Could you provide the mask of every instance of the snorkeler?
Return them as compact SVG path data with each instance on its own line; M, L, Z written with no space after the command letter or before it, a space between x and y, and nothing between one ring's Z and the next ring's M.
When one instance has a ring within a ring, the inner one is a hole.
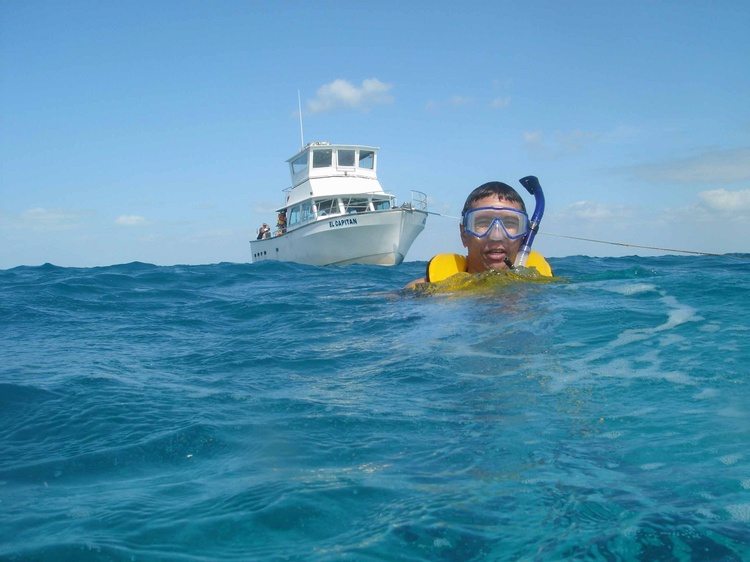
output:
M535 196L536 204L535 211L530 221L523 200L515 189L502 182L487 182L470 193L463 207L460 234L462 242L468 253L466 257L456 254L441 254L430 260L425 277L413 281L404 288L411 288L419 284L440 281L460 272L475 274L491 269L498 270L526 266L535 267L543 276L552 276L551 268L543 257L530 249L544 210L544 195L536 177L530 176L521 179L522 185Z

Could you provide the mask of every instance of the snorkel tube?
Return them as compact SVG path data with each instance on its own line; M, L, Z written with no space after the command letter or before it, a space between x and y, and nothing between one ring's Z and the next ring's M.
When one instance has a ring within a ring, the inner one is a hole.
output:
M530 220L529 231L525 237L517 255L515 260L514 267L522 267L526 264L534 238L538 230L544 212L545 200L542 188L537 177L533 176L527 176L518 180L528 192L534 196L535 200L535 208Z

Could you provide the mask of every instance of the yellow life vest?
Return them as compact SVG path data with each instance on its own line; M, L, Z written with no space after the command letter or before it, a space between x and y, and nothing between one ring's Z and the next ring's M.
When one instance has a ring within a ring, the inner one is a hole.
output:
M460 272L466 272L467 268L467 257L457 254L439 254L431 259L428 265L426 278L428 282L436 282L444 280ZM551 267L542 255L535 251L531 250L527 260L526 267L534 267L542 276L549 277L553 277L553 273Z

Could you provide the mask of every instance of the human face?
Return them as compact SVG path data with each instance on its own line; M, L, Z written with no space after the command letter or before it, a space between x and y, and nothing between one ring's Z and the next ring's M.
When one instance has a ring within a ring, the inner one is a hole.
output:
M523 237L511 241L505 236L488 236L481 238L472 235L465 231L463 224L460 224L460 231L462 243L468 250L468 272L473 274L492 269L509 269L505 261L506 257L510 262L514 261L523 241ZM472 209L482 207L509 207L521 211L521 205L500 198L495 194L476 201L472 204Z

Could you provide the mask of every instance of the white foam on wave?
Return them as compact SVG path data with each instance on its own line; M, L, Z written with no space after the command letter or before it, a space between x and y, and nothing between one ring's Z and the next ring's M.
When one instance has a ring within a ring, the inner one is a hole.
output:
M718 390L711 388L706 388L697 393L692 396L693 399L700 400L710 399L719 395Z
M654 463L650 463L644 464L640 466L641 469L647 471L656 470L666 465L663 463L656 462Z
M630 360L622 358L618 358L611 361L607 364L596 368L595 373L604 376L625 379L662 379L668 382L684 385L693 385L698 384L692 377L681 371L663 371L659 368L662 362L659 358L648 358L646 354L638 359L641 363L650 361L652 364L648 366L639 365Z
M623 529L622 528L621 534L625 537L629 539L633 539L637 537L640 530L637 526L630 526Z
M608 350L626 345L632 343L645 340L650 338L656 334L664 331L673 329L682 324L689 322L695 322L704 319L696 313L696 310L689 306L681 304L673 297L665 295L658 299L667 306L667 320L662 324L649 328L629 329L622 332L618 335L617 339L604 346L602 354ZM662 338L661 343L668 345L683 340L679 337L676 339Z
M650 330L645 330L639 329L637 330L626 330L620 333L617 337L617 339L605 346L605 349L610 349L645 340L652 336Z
M668 295L663 295L660 300L669 308L667 322L653 329L656 332L671 329L684 323L703 320L697 313L695 309L687 305L679 303L676 298Z
M690 349L685 336L672 331L687 322L699 322L704 320L693 307L680 303L676 298L665 293L652 284L646 283L631 284L605 288L605 290L627 296L656 292L659 296L654 300L664 306L666 318L662 323L649 327L625 329L612 340L592 351L587 357L567 363L560 374L549 373L551 380L547 387L549 391L556 392L592 375L598 375L628 379L644 378L661 379L675 384L686 385L694 385L698 382L684 371L671 369L662 370L663 361L661 357L662 350L668 347L685 349ZM620 348L641 342L636 359L615 357L608 360L608 356L619 355ZM583 344L568 341L559 346L572 348ZM707 398L710 394L703 394L700 398ZM607 364L596 364L604 359ZM711 325L717 325L714 320Z
M743 419L748 417L747 411L744 409L740 409L730 405L730 406L717 410L717 414L721 416L726 418L730 418Z
M682 372L676 371L664 373L661 376L663 379L673 383L687 385L695 385L696 383L693 378L686 374Z
M659 345L662 347L666 347L672 345L681 344L687 340L684 337L676 334L663 334L659 339ZM691 349L692 346L688 344L682 349L686 350Z
M616 348L631 343L648 339L658 333L663 331L670 330L684 323L702 320L696 313L695 309L686 305L682 305L676 301L673 297L667 296L663 296L660 300L667 305L667 320L662 324L650 328L628 329L620 333L616 340L610 343L606 348ZM662 337L660 341L661 345L670 345L678 342L682 342L683 338L679 336L672 337Z
M548 370L546 374L551 377L545 387L548 392L558 392L571 385L576 385L581 381L593 376L597 376L624 379L649 379L656 380L660 379L675 384L689 386L694 386L699 383L696 379L683 371L663 370L662 365L663 361L658 357L658 350L653 350L653 353L643 354L636 361L624 358L615 358L602 365L592 365L592 360L587 358L568 362L562 372L558 373Z
M743 522L750 522L750 503L744 503L731 505L726 506L726 510L732 517L735 520Z
M606 290L628 296L644 293L657 291L657 287L654 284L638 283L605 288Z
M722 464L729 466L736 464L740 460L742 459L742 455L738 454L731 454L723 456L719 459Z
M709 509L705 508L700 508L696 510L697 514L708 519L717 519L720 517L714 513Z

